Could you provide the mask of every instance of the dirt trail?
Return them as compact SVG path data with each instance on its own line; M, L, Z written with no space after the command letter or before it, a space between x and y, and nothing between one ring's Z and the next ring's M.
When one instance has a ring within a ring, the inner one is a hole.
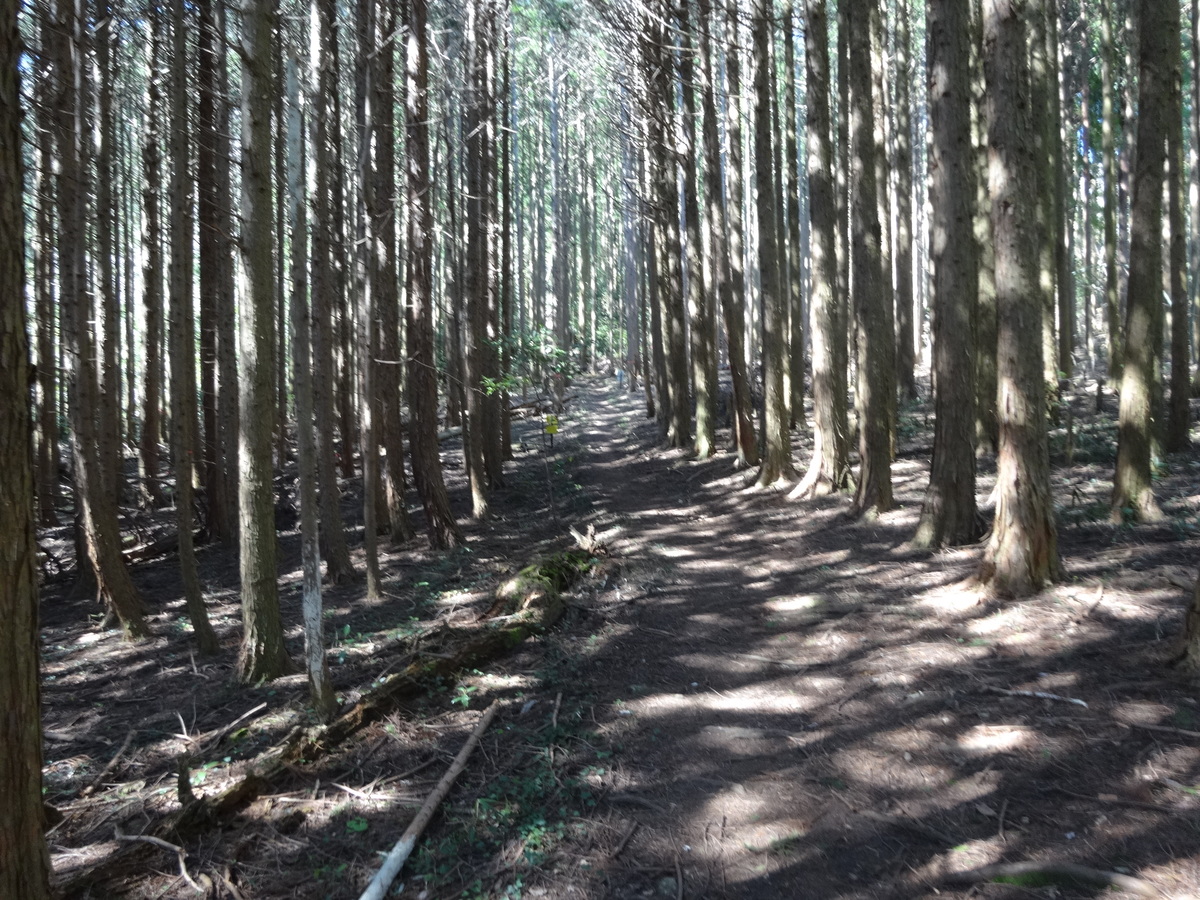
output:
M901 457L894 469L899 509L870 524L850 521L841 500L795 504L779 494L746 491L727 454L702 464L654 448L654 426L643 418L639 399L600 385L576 438L584 458L577 479L591 500L596 527L623 526L613 550L627 565L617 588L596 599L603 620L577 673L614 755L604 780L610 814L641 824L606 875L607 896L672 895L682 873L685 896L868 898L934 896L967 896L971 890L937 884L939 875L1002 860L1051 859L1139 873L1178 897L1200 884L1195 793L1200 760L1195 736L1132 729L1123 724L1191 724L1196 701L1184 686L1161 681L1164 634L1176 632L1188 573L1171 564L1188 558L1181 547L1140 548L1136 594L1120 579L1129 559L1110 531L1100 547L1090 532L1063 534L1071 581L1028 601L986 605L958 584L975 569L977 551L906 553L925 481L924 463ZM984 896L1029 896L1028 888L989 886ZM1097 887L1059 886L1060 896L1095 896Z

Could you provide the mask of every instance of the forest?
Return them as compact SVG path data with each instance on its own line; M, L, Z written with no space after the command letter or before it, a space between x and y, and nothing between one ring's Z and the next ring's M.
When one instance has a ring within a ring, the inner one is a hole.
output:
M0 892L0 900L123 898L836 898L1200 897L1200 432L1200 9L1187 0L0 0Z

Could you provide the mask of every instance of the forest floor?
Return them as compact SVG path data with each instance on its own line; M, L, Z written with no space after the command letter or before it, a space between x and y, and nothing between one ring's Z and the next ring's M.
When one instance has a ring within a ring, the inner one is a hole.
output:
M290 768L251 804L184 841L189 878L211 878L209 897L355 899L492 700L502 709L388 896L411 898L962 898L1142 896L1200 897L1200 715L1195 688L1167 668L1200 556L1200 455L1174 457L1155 487L1169 519L1155 527L1107 524L1115 400L1097 417L1092 392L1074 398L1071 431L1053 435L1054 485L1065 581L1026 601L985 601L969 587L980 547L933 553L907 550L925 488L931 442L928 407L902 411L894 510L869 523L849 518L845 497L795 503L782 492L747 490L728 452L702 463L660 448L640 395L621 392L611 377L578 382L553 450L543 445L538 419L516 422L516 452L486 523L470 523L461 467L449 469L451 492L470 542L448 556L431 553L423 539L384 551L385 599L369 606L358 583L326 587L332 675L345 705L401 665L430 622L477 619L503 577L572 542L567 528L621 529L592 573L568 595L569 613L551 632L368 726L318 760ZM134 580L152 609L156 638L133 646L98 628L94 602L68 597L65 583L46 586L42 603L47 800L66 816L49 834L57 880L75 897L180 898L201 896L183 878L175 852L147 845L115 874L104 862L178 806L176 760L188 754L196 794L219 791L252 758L310 719L302 674L247 688L232 678L240 631L235 553L208 545L199 550L202 581L224 652L215 661L196 657L184 626L177 564L173 556L135 567ZM1140 879L1113 893L1062 867L1009 884L952 885L945 876L995 862L1072 863ZM298 536L281 532L281 593L292 656L301 659ZM353 529L357 486L347 485L345 512ZM981 463L980 498L988 497L994 470ZM447 443L444 461L458 467L462 455ZM806 463L810 451L797 436L796 459Z

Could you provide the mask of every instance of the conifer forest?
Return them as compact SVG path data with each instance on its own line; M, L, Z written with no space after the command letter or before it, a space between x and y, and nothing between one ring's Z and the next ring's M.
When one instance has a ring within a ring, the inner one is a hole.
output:
M0 0L0 900L649 900L1200 897L1200 0Z

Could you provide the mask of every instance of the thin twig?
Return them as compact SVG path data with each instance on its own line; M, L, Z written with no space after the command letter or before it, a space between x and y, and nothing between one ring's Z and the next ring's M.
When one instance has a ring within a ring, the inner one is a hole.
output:
M999 815L998 824L998 836L1003 843L1006 840L1004 827L1006 815L1009 805L1009 798L1005 797L1003 801Z
M1173 734L1190 737L1200 738L1200 732L1173 727L1129 722L1119 722L1119 724L1130 728L1135 728L1155 732Z
M186 867L186 851L181 847L159 838L148 835L124 835L118 827L114 831L115 840L122 841L147 843L176 854L178 859L181 875L188 885L201 894L207 895L211 880L205 875L201 875L202 880L209 883L205 887L197 883L191 876Z
M627 829L615 849L609 856L610 860L616 860L624 850L635 832L640 825L635 819Z
M949 883L968 884L985 881L1043 878L1069 886L1100 887L1112 887L1148 898L1159 898L1163 896L1155 887L1142 879L1118 873L1099 870L1071 863L1047 861L1043 862L1026 862L1002 863L962 872L948 873L943 879Z
M1024 697L1069 703L1088 709L1088 704L1083 700L1040 691L1012 690L991 686L983 686L980 690L1012 697Z
M684 892L684 884L681 863L678 855L675 856L675 867L677 887L676 896L676 900L683 900Z
M94 793L101 782L112 772L130 744L132 739L136 732L136 729L130 729L119 749L109 762L84 790L81 793L80 797L87 797Z
M559 691L556 697L551 719L551 729L557 729L557 720L562 698L562 692Z

